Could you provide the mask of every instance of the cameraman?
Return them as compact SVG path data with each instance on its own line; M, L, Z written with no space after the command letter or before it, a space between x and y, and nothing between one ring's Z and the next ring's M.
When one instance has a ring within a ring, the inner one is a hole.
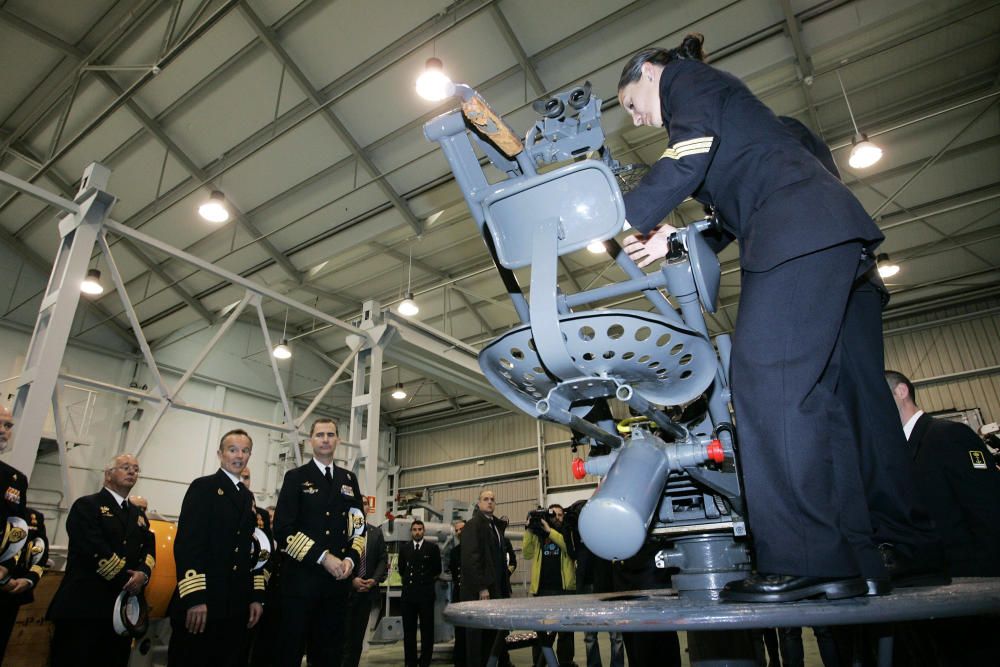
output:
M546 596L571 594L575 591L576 581L575 565L567 548L567 543L560 531L564 515L564 508L556 503L548 506L548 511L536 510L529 513L522 546L522 555L525 559L532 560L531 577L531 593L536 596ZM573 633L559 632L557 640L557 657L561 666L573 665L574 654ZM540 650L537 646L533 649L534 665L538 663Z

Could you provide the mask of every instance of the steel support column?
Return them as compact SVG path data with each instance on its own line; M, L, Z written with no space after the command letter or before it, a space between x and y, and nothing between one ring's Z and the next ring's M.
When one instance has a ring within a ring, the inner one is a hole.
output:
M105 191L111 170L92 162L85 170L74 206L59 224L61 241L41 306L16 392L13 414L18 425L9 462L30 478L33 470L43 429L57 385L59 372L81 295L80 284L84 278L102 226L116 198Z
M381 415L380 406L382 383L383 349L390 329L383 323L380 305L374 301L367 301L363 304L360 328L368 334L367 340L358 336L348 336L348 346L355 350L351 405L351 416L348 441L359 446L360 450L354 461L348 461L348 465L359 475L360 488L363 494L375 498L373 506L377 512L380 507L377 497L380 420ZM362 461L365 467L363 477L358 470Z

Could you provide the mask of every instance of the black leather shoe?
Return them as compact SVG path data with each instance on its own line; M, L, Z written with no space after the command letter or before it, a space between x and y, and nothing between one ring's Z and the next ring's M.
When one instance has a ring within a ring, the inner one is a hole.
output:
M913 557L903 548L887 543L882 543L878 547L884 565L891 579L892 587L900 588L911 587L947 585L952 582L942 558L934 556L926 556L919 558Z
M892 592L893 588L891 577L880 577L878 578L866 578L865 581L867 588L866 596L880 596L887 595Z
M747 602L788 602L817 597L824 597L831 600L847 598L865 595L868 589L865 580L859 577L840 577L832 578L756 573L742 580L727 583L720 594L721 600Z

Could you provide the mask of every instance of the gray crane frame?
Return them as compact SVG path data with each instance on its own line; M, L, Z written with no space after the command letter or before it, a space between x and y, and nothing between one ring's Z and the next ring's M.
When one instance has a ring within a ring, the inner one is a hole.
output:
M540 116L521 141L474 89L458 83L453 91L463 105L424 124L424 136L441 147L522 323L489 343L479 353L480 368L497 391L529 416L568 426L590 449L585 471L605 478L580 515L579 530L587 547L606 560L634 556L650 538L665 543L655 558L656 567L676 569L672 585L685 597L712 599L727 581L744 577L750 566L744 504L738 474L728 378L731 343L727 334L710 341L702 308L714 313L720 280L720 264L701 234L714 223L708 218L678 231L659 271L646 275L614 240L625 224L624 205L616 175L629 172L610 155L600 121L601 100L591 93L589 83L534 103ZM601 240L627 280L571 294L562 293L558 284L558 258ZM604 299L639 293L647 297L655 312L580 308ZM606 402L614 398L627 404L631 411L646 418L619 435ZM698 401L707 409L681 424L664 411ZM513 270L530 268L529 303ZM504 177L491 184L475 149ZM539 166L566 163L539 174ZM661 289L675 298L676 311Z

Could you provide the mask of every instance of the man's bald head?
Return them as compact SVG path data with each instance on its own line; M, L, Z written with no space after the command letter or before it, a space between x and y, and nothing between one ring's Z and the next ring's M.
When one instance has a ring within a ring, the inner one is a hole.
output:
M13 416L10 410L5 406L0 406L0 452L5 452L8 448L13 435L14 423Z

